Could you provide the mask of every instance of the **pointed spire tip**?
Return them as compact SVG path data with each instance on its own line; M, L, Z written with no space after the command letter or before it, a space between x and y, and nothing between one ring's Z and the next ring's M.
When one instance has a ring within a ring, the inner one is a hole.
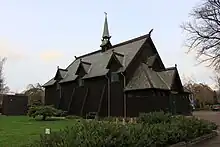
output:
M110 38L108 27L107 17L107 13L105 12L104 11L105 15L104 28L103 32L103 36L101 37L106 38Z

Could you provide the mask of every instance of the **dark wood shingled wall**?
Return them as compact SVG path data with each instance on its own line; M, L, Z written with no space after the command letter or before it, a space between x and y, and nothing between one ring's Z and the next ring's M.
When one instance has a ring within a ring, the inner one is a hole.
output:
M62 95L60 101L60 103L59 108L66 111L69 111L69 107L70 107L72 99L72 95L74 94L76 85L76 82L72 81L70 82L69 82L61 84L62 89L61 87Z

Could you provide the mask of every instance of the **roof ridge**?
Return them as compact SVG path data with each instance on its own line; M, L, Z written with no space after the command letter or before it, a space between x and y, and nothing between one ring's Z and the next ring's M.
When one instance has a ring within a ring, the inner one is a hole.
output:
M94 51L80 56L78 57L77 58L77 59L87 56L100 52L101 52L100 48L99 50Z
M146 38L150 36L149 34L146 34L144 35L130 39L123 42L121 42L112 46L110 49L113 48L123 45L134 42L135 41L136 41ZM97 53L103 51L100 49L98 50L96 50L96 51L85 54L78 57L77 58L77 59L87 56Z
M144 35L130 39L126 41L113 45L111 48L113 48L123 45L134 42L135 41L137 41L151 36L148 34L146 34Z
M135 41L137 41L143 39L150 36L148 35L150 34L146 34L144 35L130 39L126 41L113 45L110 49L113 48L123 45L134 42ZM101 52L101 49L94 51L80 56L78 57L77 58L77 59L90 55L100 52Z
M129 43L133 43L132 42L140 40L144 38L150 37L150 35L148 34L146 34L144 35L130 39L126 41L113 45L110 49L120 46L125 45ZM76 61L78 61L76 60L90 55L103 51L100 49L95 51L79 56L80 57L76 57L76 59L69 65L68 65L66 69L67 69Z

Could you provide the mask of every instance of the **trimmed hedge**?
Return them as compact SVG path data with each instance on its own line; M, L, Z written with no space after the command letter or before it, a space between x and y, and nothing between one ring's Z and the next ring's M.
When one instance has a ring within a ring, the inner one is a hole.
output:
M171 145L183 141L187 141L212 132L212 131L218 127L215 124L192 117L193 118L188 118L181 116L170 116L169 114L155 113L143 115L139 117L139 123L135 124L128 124L124 125L120 123L93 120L89 121L81 119L80 122L76 122L73 127L64 129L59 132L54 132L49 135L41 135L40 139L27 146L36 147L79 147L77 146L85 147L89 146L104 147L118 147L122 146L131 147L138 147L142 146L149 147L154 145L158 147Z

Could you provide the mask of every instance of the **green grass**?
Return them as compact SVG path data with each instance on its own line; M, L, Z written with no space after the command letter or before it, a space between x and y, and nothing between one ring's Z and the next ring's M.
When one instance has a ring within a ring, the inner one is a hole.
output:
M36 139L41 135L39 134L43 134L45 130L45 128L51 128L51 131L59 131L59 130L64 128L67 126L72 126L77 121L73 119L66 120L46 121L38 121L33 119L26 116L4 116L0 115L0 147L18 147L32 141Z

